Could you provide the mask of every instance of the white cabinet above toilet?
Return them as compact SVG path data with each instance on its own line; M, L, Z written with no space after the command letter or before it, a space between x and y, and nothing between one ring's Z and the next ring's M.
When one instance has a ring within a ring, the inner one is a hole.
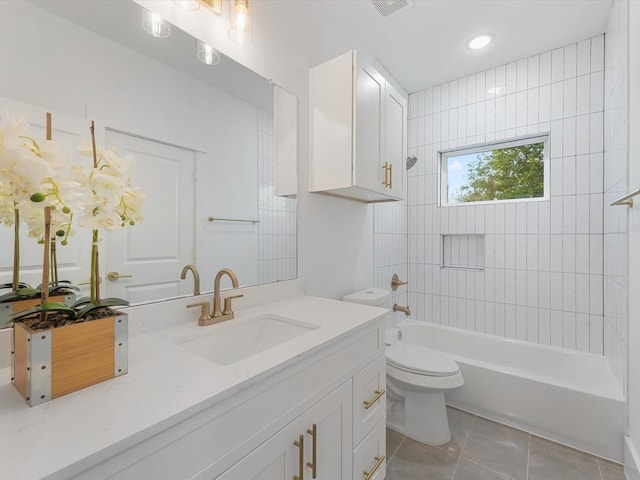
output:
M404 164L407 150L407 101L384 77L375 67L375 61L363 52L350 51L311 69L310 77L311 99L311 126L310 190L348 198L367 203L400 200L404 198L405 180Z

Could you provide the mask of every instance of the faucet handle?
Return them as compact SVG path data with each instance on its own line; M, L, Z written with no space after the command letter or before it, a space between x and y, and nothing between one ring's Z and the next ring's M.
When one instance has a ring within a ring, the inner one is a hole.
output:
M201 313L199 319L199 325L207 325L207 321L211 320L210 310L208 302L198 302L200 303L191 304L187 305L187 308L197 307L201 307Z
M222 312L223 316L224 315L234 314L231 308L232 307L231 303L233 299L244 297L244 296L245 295L241 294L240 295L230 296L224 298L224 304Z

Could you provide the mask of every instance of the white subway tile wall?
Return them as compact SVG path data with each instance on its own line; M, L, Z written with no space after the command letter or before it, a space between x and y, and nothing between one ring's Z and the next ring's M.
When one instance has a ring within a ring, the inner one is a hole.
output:
M607 240L603 241L603 189L604 55L604 35L482 72L409 95L409 154L419 157L417 166L408 172L407 225L401 205L381 206L388 218L384 226L376 224L376 245L384 252L383 240L401 232L392 226L406 227L409 238L409 301L416 319L544 344L602 354L609 338L605 322L612 331L614 324L603 319L603 296L608 292L602 275ZM437 192L440 150L545 133L550 133L548 157L550 177L550 200L544 201L438 207ZM484 271L442 269L442 235L483 235L485 244Z
M446 235L442 235L440 241L442 242L443 256L441 266L449 268L478 269L484 269L485 255L485 235L479 234L450 234Z
M627 207L611 207L609 204L632 189L636 189L639 185L629 185L627 177L627 164L628 72L628 2L614 2L606 31L606 41L604 46L598 45L598 55L605 58L604 76L591 81L599 87L604 85L604 199L603 249L604 261L604 316L603 333L604 353L624 394L626 395L626 368L628 347L627 338L628 323L627 300ZM591 304L600 301L599 297L591 299ZM603 159L597 158L596 164Z
M273 167L273 114L265 111L258 111L258 174L259 202L258 211L260 223L258 225L258 279L260 284L293 279L297 277L297 240L296 207L297 203L295 199L274 196Z
M419 217L417 209L407 209L407 202L391 202L372 205L374 212L374 287L391 290L391 278L395 272L402 281L408 281L410 285L400 286L392 295L392 302L402 306L410 306L413 319L425 312L416 310L417 305L408 302L408 287L417 282L414 268L414 278L409 278L408 261L412 260L422 266L427 245L412 242L418 231L424 232L427 219L423 216ZM413 104L409 110L420 114L420 118L425 120L424 111L426 105L433 100L424 97L425 91L409 97L404 89L386 70L382 64L376 62L376 68L393 86L399 92ZM407 178L407 172L403 169L405 184L407 192L411 191L411 196L425 202L425 190L418 191L416 179ZM387 328L393 327L406 316L401 312L392 313L387 322ZM418 122L413 123L414 133L409 132L410 137L417 139L418 133ZM424 168L422 157L411 171ZM421 136L426 134L426 125L421 125ZM420 282L424 282L423 274Z

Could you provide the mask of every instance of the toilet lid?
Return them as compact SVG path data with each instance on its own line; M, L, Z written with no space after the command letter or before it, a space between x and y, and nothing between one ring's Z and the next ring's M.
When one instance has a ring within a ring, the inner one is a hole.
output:
M415 373L432 376L448 376L456 374L459 370L458 365L444 354L427 348L400 341L386 348L386 358L388 363L402 370Z

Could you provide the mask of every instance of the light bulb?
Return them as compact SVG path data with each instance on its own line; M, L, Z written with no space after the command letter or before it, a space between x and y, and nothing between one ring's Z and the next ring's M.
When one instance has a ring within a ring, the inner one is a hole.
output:
M159 14L145 10L143 10L142 26L145 31L151 35L156 38L167 38L170 34L170 27L168 22L162 18Z
M200 4L199 0L174 0L175 3L184 11L194 11L199 9L200 5Z
M207 65L215 65L219 64L221 59L219 52L210 45L203 42L199 40L198 43L197 54L197 58L203 63Z
M250 43L252 34L251 29L251 13L248 0L233 0L233 7L231 10L231 15L230 22L232 26L229 30L229 37L239 44Z
M493 34L484 34L476 36L467 43L467 47L470 49L475 50L481 49L487 47L494 39Z

